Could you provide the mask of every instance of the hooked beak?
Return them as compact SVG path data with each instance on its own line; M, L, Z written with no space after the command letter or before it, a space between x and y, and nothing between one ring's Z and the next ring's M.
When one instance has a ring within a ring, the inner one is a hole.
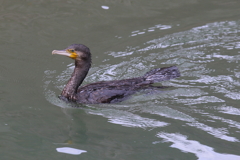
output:
M65 50L53 50L52 53L53 54L63 55L69 57L73 59L76 59L78 57L77 53L73 52L71 53Z

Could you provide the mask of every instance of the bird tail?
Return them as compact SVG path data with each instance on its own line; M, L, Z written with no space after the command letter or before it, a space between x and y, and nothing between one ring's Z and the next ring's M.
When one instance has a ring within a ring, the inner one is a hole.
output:
M179 77L180 77L180 73L177 67L175 66L170 66L172 67L167 67L154 69L148 72L143 76L145 79L145 81L149 81L150 83L154 83L168 80L173 79Z

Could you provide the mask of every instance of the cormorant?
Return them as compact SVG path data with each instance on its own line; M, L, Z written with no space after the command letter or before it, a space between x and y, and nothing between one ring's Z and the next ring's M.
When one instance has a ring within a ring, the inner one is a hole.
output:
M177 67L175 66L154 69L148 72L144 76L128 79L108 81L102 81L94 83L88 84L84 86L79 87L82 83L88 72L91 65L91 54L89 48L84 45L80 44L74 44L69 46L64 50L53 50L51 54L56 54L63 55L67 56L75 60L75 67L70 79L64 88L59 98L64 100L87 104L106 103L110 103L119 102L123 100L128 96L132 94L141 89L145 89L153 87L151 84L179 77L180 73Z

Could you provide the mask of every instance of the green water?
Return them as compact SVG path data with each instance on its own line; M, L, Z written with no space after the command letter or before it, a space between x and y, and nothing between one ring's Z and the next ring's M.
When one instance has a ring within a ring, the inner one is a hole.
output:
M190 1L181 0L173 1L156 0L150 1L129 0L115 1L59 0L39 1L26 0L22 1L13 0L0 2L0 128L0 159L9 160L43 159L56 160L74 159L101 160L115 159L120 160L158 160L175 159L184 160L188 159L213 160L240 160L240 109L239 105L240 95L240 73L239 68L240 54L240 2L236 0L224 1L215 0L209 1L194 0ZM113 80L141 76L151 69L174 65L178 66L182 77L161 84L173 87L151 94L136 93L128 100L118 104L110 105L81 105L77 108L73 108L71 104L66 104L57 98L67 81L74 67L74 62L69 58L51 55L52 50L63 49L72 43L81 43L86 45L91 49L93 65L83 84L105 80Z

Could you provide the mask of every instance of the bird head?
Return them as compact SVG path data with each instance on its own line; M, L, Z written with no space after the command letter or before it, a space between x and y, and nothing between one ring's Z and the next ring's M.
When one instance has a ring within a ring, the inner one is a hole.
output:
M75 60L86 60L91 59L91 56L90 49L84 45L80 44L74 44L69 46L65 49L63 50L53 50L52 53L53 54L63 55L71 58Z

